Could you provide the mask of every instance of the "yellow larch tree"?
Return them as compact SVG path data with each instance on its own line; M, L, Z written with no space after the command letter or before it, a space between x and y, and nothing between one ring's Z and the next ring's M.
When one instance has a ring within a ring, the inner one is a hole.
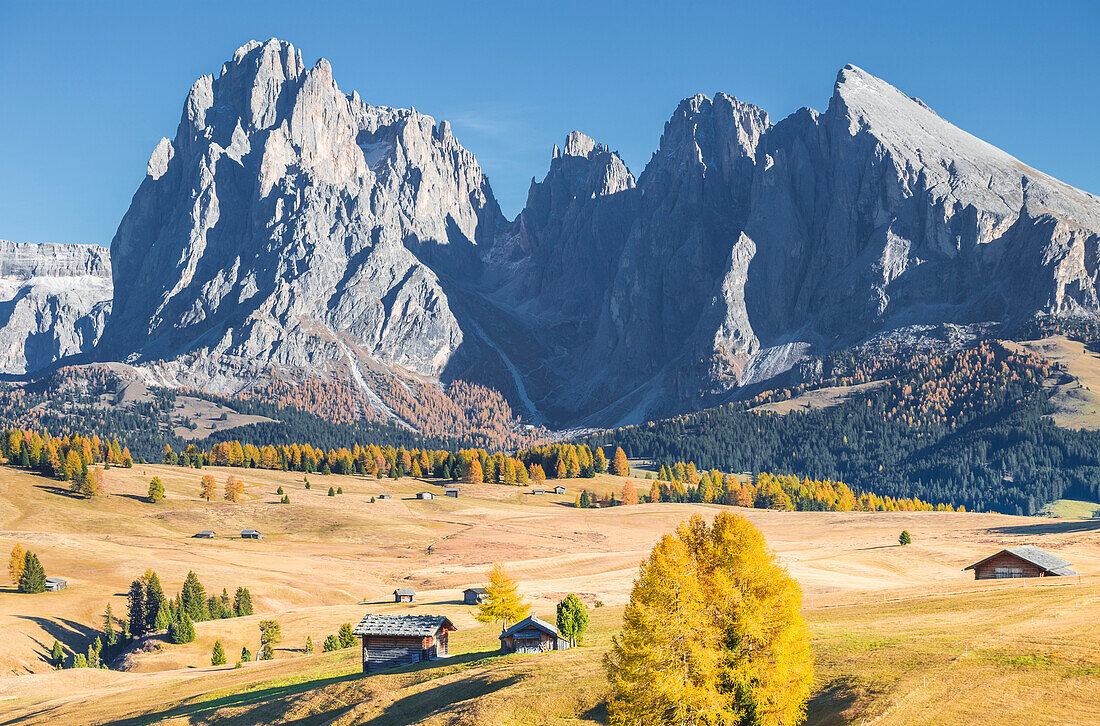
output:
M488 573L488 583L486 587L486 595L475 616L478 621L484 623L501 623L502 631L510 624L525 618L530 610L530 605L524 602L518 591L518 583L507 574L502 564L497 562Z
M813 676L808 630L799 611L802 591L767 547L762 535L747 519L728 512L719 513L710 527L697 515L661 540L641 567L625 612L623 632L615 637L605 663L612 693L608 721L615 726L702 724L737 726L752 724L792 726L802 722Z
M625 453L621 447L617 447L612 460L611 473L617 476L627 476L629 473L629 463Z

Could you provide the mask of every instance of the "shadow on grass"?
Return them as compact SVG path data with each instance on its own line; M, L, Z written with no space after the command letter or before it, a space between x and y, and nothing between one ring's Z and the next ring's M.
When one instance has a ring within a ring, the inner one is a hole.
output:
M1021 525L1009 525L989 528L990 532L1001 534L1029 535L1064 534L1069 533L1088 532L1100 530L1100 517L1090 520L1066 521L1050 521L1041 523Z
M474 698L486 696L514 685L523 680L521 676L513 675L496 680L489 673L473 677L463 679L408 695L395 701L384 709L383 713L367 721L362 722L364 726L404 726L419 723L434 712L450 705Z
M59 618L55 619L36 616L13 615L17 618L32 621L51 637L61 643L73 652L83 652L96 636L100 633L92 628L68 619Z
M811 699L807 705L807 714L804 722L805 726L830 726L849 722L844 712L857 702L863 690L852 678L840 677L830 681L812 695Z
M55 495L62 496L73 499L83 500L85 497L81 494L72 491L65 487L42 484L37 484L33 486L38 489Z
M197 724L201 718L221 709L254 706L257 711L273 701L292 698L314 690L361 680L370 677L357 670L348 674L315 679L296 683L262 688L174 706L161 711L107 722L104 726L145 726L176 718L188 718ZM379 674L400 674L431 670L454 665L472 664L487 657L499 655L499 650L469 653L440 660L421 663L380 672ZM352 704L321 714L316 714L284 723L298 725L325 722L345 713L357 704ZM267 715L250 711L227 719L221 719L218 723L235 724L248 724L267 723ZM388 720L377 723L396 723ZM424 693L415 695L419 699Z

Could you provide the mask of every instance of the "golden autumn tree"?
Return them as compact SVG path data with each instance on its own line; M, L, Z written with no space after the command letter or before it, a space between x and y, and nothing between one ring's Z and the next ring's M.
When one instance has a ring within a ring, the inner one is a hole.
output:
M722 511L710 527L698 515L661 539L641 568L624 615L623 633L615 637L605 662L612 692L608 721L615 726L701 724L794 726L803 720L813 674L808 631L800 613L801 590L767 547L761 533L745 518Z
M545 482L546 476L543 467L537 463L532 463L529 467L529 479L536 484L541 484Z
M83 477L81 484L81 492L85 497L90 498L106 494L104 474L103 469L96 467L89 471L87 475Z
M621 447L617 447L612 459L611 470L611 474L618 476L627 476L629 473L629 463L625 453Z
M635 505L639 503L639 499L637 490L633 481L629 479L623 484L622 495L622 505Z
M530 605L524 602L518 591L518 583L506 573L502 564L497 562L488 573L488 583L486 587L486 595L475 616L478 621L484 623L501 623L502 631L510 624L525 618L530 610Z
M12 550L9 561L9 578L13 584L18 585L23 573L25 564L26 552L20 543L16 543Z
M467 468L465 479L467 483L481 483L483 479L483 469L479 459L475 457L471 459L471 460Z
M216 495L216 482L214 476L210 474L206 474L201 477L200 492L200 497L210 502Z
M243 491L243 482L234 476L229 476L225 484L224 495L225 500L234 503L239 502Z

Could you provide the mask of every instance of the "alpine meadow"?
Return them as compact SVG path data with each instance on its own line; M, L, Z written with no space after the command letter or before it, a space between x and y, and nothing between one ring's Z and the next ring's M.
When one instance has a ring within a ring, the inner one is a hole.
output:
M13 6L3 29L0 131L0 282L0 543L9 565L0 593L0 724L628 726L1100 725L1100 199L1095 190L1096 6L1072 1L1038 14L1024 4L980 2L922 13L849 1L828 4L512 4L252 2L187 7L129 1Z

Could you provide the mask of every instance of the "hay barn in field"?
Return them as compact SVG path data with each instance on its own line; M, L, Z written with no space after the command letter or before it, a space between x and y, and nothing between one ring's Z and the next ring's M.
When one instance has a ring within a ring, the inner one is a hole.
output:
M464 603L468 605L477 605L482 603L487 598L488 594L486 588L482 587L474 587L464 590Z
M48 577L45 580L45 585L46 591L55 592L67 588L67 582L64 578Z
M368 614L352 631L362 639L362 668L364 673L368 673L423 661L448 656L448 633L458 629L444 616L420 615L378 615Z
M415 595L415 591L411 589L405 589L395 589L393 593L395 603L413 602Z
M454 498L458 498L459 496L460 489L456 487L448 487L444 489L445 496Z
M570 647L569 641L562 637L555 626L534 616L530 616L506 629L499 637L501 644L501 651L507 653L538 653L554 650L564 650Z
M1071 569L1071 563L1034 546L1027 545L1005 549L963 569L974 570L976 580L987 579L1010 579L1032 577L1059 576L1072 576L1080 574Z
M240 537L246 539L250 539L259 540L263 539L262 533L257 530L253 529L246 529L241 531Z

